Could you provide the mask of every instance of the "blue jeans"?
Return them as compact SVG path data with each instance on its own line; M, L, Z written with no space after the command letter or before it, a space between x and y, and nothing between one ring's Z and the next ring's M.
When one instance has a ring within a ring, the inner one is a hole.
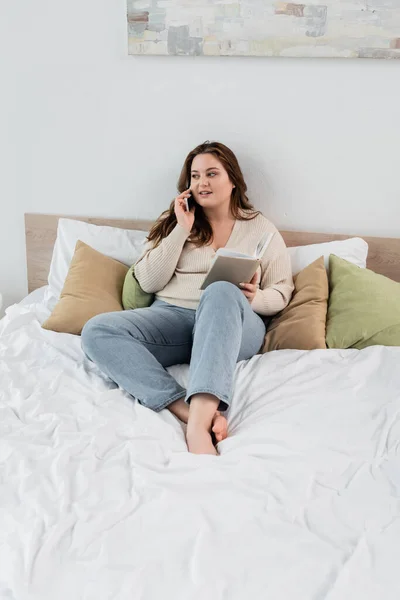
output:
M97 315L88 321L82 330L82 347L86 355L111 379L145 406L157 412L183 396L188 404L192 395L199 393L214 394L220 401L219 410L226 410L231 402L235 366L238 361L250 358L258 352L263 344L265 329L264 321L255 313L241 290L228 282L215 282L203 292L197 310L184 308L157 300L148 308L113 312ZM183 389L165 369L173 364L190 363L188 390Z

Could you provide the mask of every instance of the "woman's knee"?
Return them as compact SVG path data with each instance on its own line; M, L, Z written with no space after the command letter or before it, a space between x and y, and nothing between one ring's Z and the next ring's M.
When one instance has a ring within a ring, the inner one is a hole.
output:
M203 293L201 297L201 301L208 300L220 302L224 304L231 302L242 302L245 297L241 290L235 285L229 282L222 281L218 281L213 283L209 285Z
M92 356L94 352L94 348L98 345L99 340L104 333L108 333L115 328L115 319L111 316L115 313L103 313L93 317L87 321L82 330L81 335L81 345L83 350L88 357L92 359Z

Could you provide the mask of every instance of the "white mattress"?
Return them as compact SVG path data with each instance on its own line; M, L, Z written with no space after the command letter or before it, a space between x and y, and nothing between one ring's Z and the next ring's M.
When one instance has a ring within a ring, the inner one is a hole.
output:
M400 348L373 347L365 350L277 351L238 363L234 398L229 415L229 437L219 445L220 457L189 455L180 423L166 410L158 415L144 408L107 380L84 358L78 337L42 330L40 324L49 311L37 296L9 309L0 326L0 598L19 600L205 600L398 600L400 596ZM187 365L169 369L182 384L187 378Z

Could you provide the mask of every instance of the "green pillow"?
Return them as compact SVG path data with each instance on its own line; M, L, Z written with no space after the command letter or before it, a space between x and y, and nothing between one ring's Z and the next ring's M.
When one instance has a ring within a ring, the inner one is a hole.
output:
M122 303L125 310L147 307L151 305L154 299L154 294L144 292L140 286L134 274L134 264L128 271L125 277L122 293Z
M384 276L367 269L360 268L343 259L331 254L329 260L329 276L330 290L327 320L327 327L326 340L328 348L352 348L361 349L373 345L400 346L400 284Z

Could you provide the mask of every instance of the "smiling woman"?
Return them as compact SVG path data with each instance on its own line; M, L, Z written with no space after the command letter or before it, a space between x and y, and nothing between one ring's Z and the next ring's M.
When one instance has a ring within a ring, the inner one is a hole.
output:
M206 141L191 151L186 158L179 178L177 187L183 198L183 206L187 205L185 199L192 191L195 202L195 215L190 234L190 241L198 247L209 244L218 226L213 227L211 221L215 224L220 223L226 218L233 220L250 220L256 218L260 213L254 209L247 196L247 186L244 180L242 172L236 157L232 151L222 143ZM178 222L175 207L175 199L170 204L169 209L163 212L151 230L148 239L156 248L162 240L171 233ZM200 195L200 191L211 191L209 196Z
M179 194L151 229L144 252L134 265L135 277L144 291L155 295L155 302L147 308L99 315L88 321L82 332L82 342L85 353L115 382L145 406L155 411L166 408L187 424L187 442L190 452L217 454L214 444L227 436L227 421L219 412L228 408L232 397L234 372L237 361L250 358L260 350L264 340L265 326L262 316L274 315L288 305L293 288L290 260L286 246L276 227L251 205L246 195L247 187L235 154L219 142L205 142L190 152L185 160L178 182ZM219 247L230 247L253 256L260 239L267 233L274 233L272 241L260 259L260 267L251 281L247 281L240 287L225 281L215 281L202 292L201 285ZM178 363L190 363L189 381L186 390L166 371L166 367Z
M196 201L203 209L209 221L213 218L218 221L218 212L221 221L230 211L230 205L232 190L236 187L230 180L227 172L223 167L220 161L210 153L196 155L192 163L190 189Z

